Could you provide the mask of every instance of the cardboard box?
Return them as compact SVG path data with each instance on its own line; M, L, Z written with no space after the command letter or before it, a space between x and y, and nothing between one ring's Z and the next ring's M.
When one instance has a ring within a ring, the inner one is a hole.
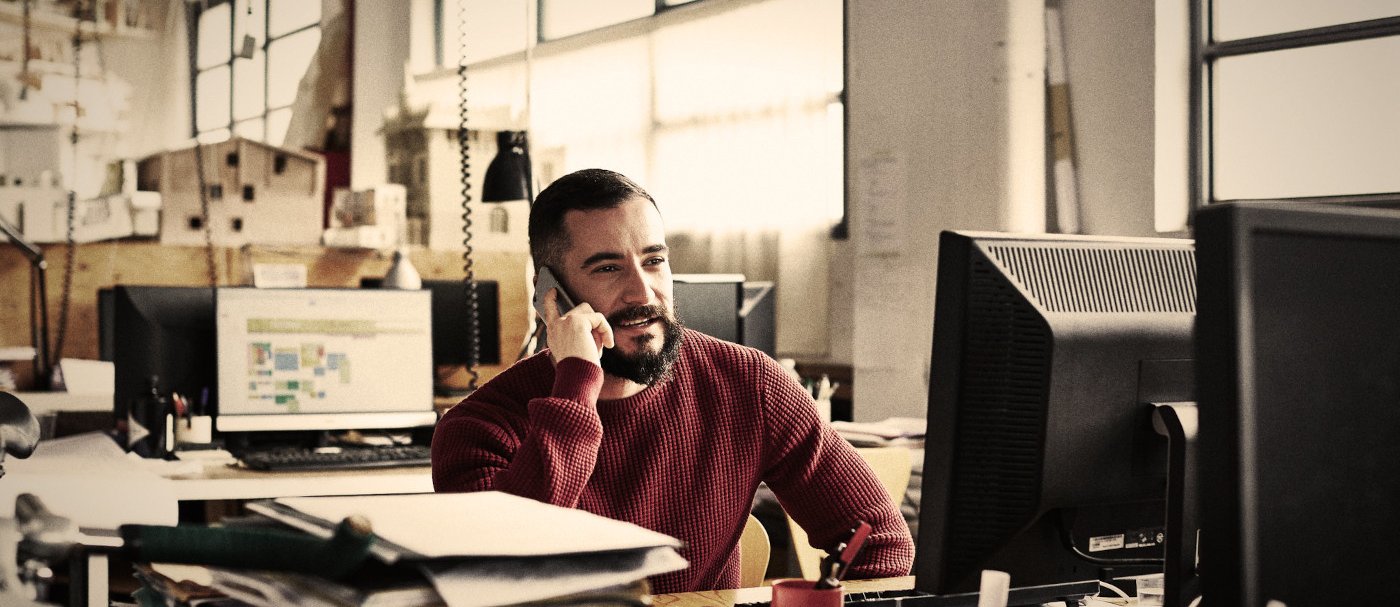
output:
M323 159L319 155L285 149L241 138L235 138L219 143L202 145L203 172L208 202L208 218L214 246L237 247L246 244L294 245L315 245L320 243L322 233L325 168ZM196 149L191 148L164 153L145 160L147 168L137 170L143 177L157 172L162 203L160 236L162 244L200 246L204 244L204 215L201 208Z
M326 246L372 248L390 248L396 246L405 232L406 188L398 184L381 184L370 189L357 192L338 190L335 195L332 211L332 227L325 231L322 241Z

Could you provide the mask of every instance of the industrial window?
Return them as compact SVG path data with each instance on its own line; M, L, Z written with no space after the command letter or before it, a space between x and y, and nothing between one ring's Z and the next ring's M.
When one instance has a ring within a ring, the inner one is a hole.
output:
M1346 2L1308 2L1301 0L1198 0L1192 8L1193 63L1198 71L1190 79L1191 103L1199 112L1191 127L1189 155L1193 164L1189 180L1194 206L1228 200L1285 199L1353 201L1363 203L1400 202L1400 146L1400 112L1395 111L1400 89L1400 7L1392 0L1350 0Z
M321 40L321 3L317 1L288 0L206 0L189 4L190 10L192 133L202 141L219 141L235 135L280 146L286 134L298 88Z

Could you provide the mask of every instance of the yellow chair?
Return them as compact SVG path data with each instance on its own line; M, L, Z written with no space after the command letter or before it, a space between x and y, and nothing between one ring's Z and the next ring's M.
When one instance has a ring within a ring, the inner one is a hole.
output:
M771 548L769 539L766 530L760 522L754 515L750 514L739 543L741 562L741 575L740 586L744 588L755 587L762 585L766 575Z
M911 451L905 447L878 447L876 448L856 448L857 452L873 470L897 509L902 502L911 477ZM795 557L802 575L803 579L817 579L820 574L820 560L825 555L824 548L817 548L810 546L807 534L789 515L787 521L792 538Z

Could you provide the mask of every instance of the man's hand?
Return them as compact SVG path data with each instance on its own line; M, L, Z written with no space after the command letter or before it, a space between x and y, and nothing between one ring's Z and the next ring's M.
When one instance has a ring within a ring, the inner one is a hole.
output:
M577 357L600 365L601 350L615 346L613 332L604 315L594 311L588 303L584 302L560 315L558 308L557 289L551 288L544 298L543 314L547 329L547 340L553 362L557 364L565 358Z

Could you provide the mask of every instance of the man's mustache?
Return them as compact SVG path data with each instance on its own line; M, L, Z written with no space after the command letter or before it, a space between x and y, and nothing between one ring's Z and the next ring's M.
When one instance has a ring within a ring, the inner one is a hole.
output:
M640 320L656 317L666 321L671 319L664 308L658 305L645 305L643 306L636 306L615 312L607 317L608 323L614 326Z

